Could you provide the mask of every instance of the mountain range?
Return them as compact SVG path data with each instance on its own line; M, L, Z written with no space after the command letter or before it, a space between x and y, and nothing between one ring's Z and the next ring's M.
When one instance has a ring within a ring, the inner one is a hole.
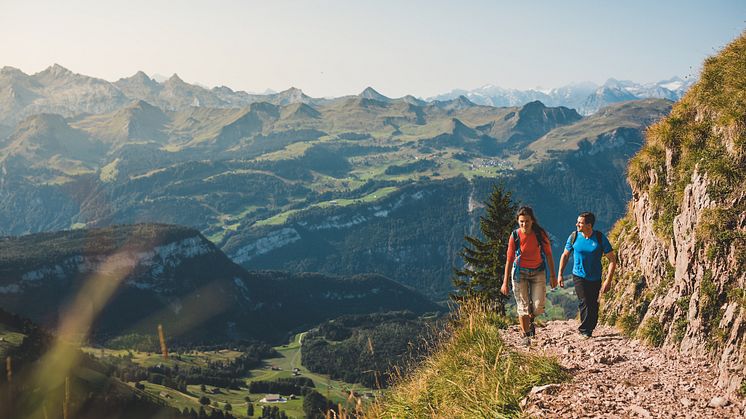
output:
M596 210L600 228L608 228L622 214L631 192L623 177L628 159L640 148L644 130L671 110L669 99L646 99L617 103L585 118L573 109L534 101L521 106L501 107L479 105L462 96L449 100L422 101L410 96L391 100L369 87L359 95L313 101L296 90L258 97L189 85L175 77L158 84L141 73L113 83L74 74L56 65L31 77L5 67L0 82L15 100L3 101L5 134L0 141L0 234L13 235L139 223L169 223L196 229L245 268L351 275L375 272L415 288L440 301L449 293L451 269L461 263L456 256L466 234L474 234L481 213L481 204L496 181L505 184L521 202L535 206L558 251L578 211Z
M55 113L68 117L87 113L100 114L123 108L133 101L141 100L165 110L182 110L190 107L239 108L258 102L265 102L280 106L299 103L319 105L346 100L355 96L346 96L335 98L311 98L298 89L293 87L278 93L252 94L222 86L207 88L197 84L186 83L176 74L160 82L140 71L129 77L112 82L75 73L55 63L41 72L29 75L16 68L6 66L0 69L0 136L13 125L28 116L41 113ZM518 107L534 101L540 101L550 107L561 106L577 110L581 115L589 115L608 105L624 101L649 98L660 98L677 101L696 80L673 77L668 80L645 84L610 79L600 86L589 82L577 83L548 90L527 90L507 89L491 85L471 90L455 90L423 100L410 95L395 99L389 98L368 87L357 97L388 103L397 101L419 106L429 103L449 101L463 96L475 104L499 107Z
M673 77L669 79L653 83L642 84L629 81L622 81L610 78L601 86L588 82L570 84L562 87L545 90L535 89L523 90L502 88L492 85L488 85L472 90L455 89L450 92L431 97L426 100L447 100L462 96L477 104L492 106L519 106L537 100L548 106L563 106L575 109L582 115L590 115L611 104L626 101L650 98L660 98L675 101L679 100L683 95L697 80L690 77L683 79L679 77Z

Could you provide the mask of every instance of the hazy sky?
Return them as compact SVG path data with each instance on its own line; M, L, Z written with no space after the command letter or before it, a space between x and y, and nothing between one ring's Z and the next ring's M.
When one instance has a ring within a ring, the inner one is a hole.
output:
M391 98L411 94L424 98L456 88L472 89L487 84L513 88L554 87L585 80L602 84L608 77L644 82L697 74L703 59L719 50L746 28L746 0L658 1L571 1L481 1L395 0L288 1L214 0L208 1L0 0L0 66L14 66L31 75L55 63L78 73L113 81L141 70L150 75L178 75L187 82L258 92L268 89L279 91L294 85L313 97L357 94L369 85Z

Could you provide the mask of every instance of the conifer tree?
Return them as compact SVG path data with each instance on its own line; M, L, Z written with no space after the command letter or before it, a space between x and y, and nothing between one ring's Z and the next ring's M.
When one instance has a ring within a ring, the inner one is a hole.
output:
M456 289L451 295L452 299L457 302L467 298L478 297L488 303L493 304L496 311L501 314L505 314L505 305L508 298L500 292L509 237L515 225L515 214L518 206L512 201L510 192L506 192L502 185L493 185L492 191L485 204L485 215L480 217L480 236L465 236L465 245L458 253L465 265L462 269L454 269L453 283Z

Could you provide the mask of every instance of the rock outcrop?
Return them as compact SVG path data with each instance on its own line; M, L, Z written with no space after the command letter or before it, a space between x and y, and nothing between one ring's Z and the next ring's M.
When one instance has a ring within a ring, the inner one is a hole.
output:
M744 392L746 321L746 156L746 33L706 61L699 81L673 109L670 115L648 131L645 147L630 161L629 178L634 193L626 216L618 222L610 237L619 254L620 270L612 291L606 298L603 320L655 346L677 349L686 354L708 357L713 360L718 384L729 392Z

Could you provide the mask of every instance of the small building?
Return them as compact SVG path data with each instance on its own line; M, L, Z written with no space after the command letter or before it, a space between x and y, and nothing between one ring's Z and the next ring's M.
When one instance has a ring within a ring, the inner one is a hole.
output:
M266 394L264 398L260 399L259 402L264 403L286 403L287 401L288 400L282 397L278 394Z

